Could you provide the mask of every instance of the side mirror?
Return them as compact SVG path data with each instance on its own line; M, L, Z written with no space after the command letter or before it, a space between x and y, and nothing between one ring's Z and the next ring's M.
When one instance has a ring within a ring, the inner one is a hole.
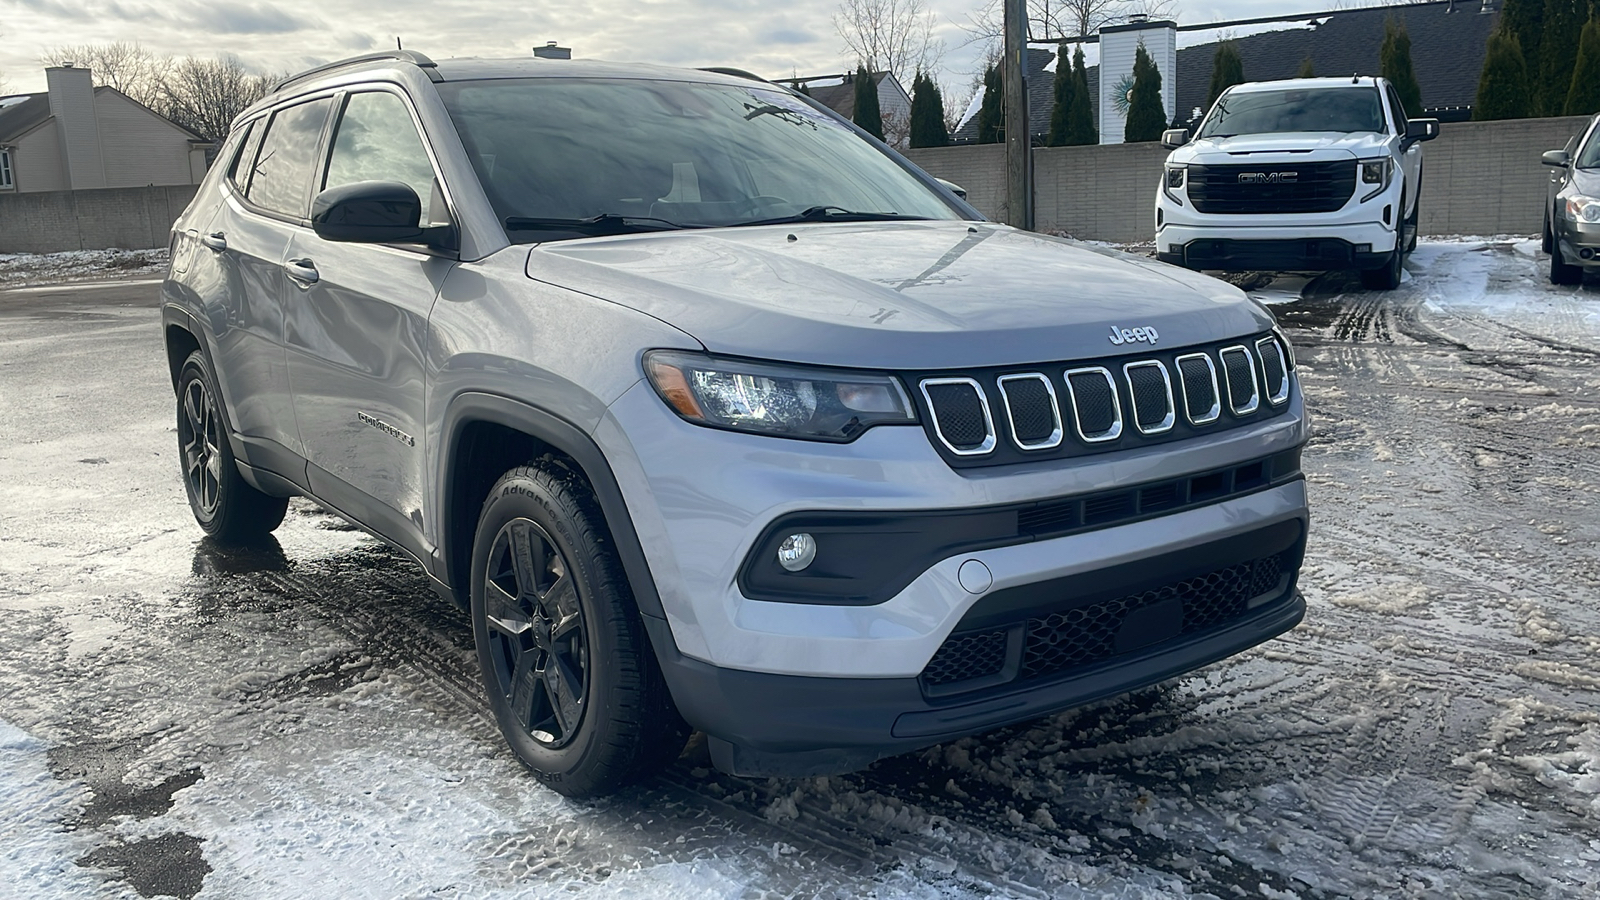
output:
M1161 142L1162 147L1168 149L1175 149L1188 143L1190 139L1190 133L1188 129L1170 129L1164 131Z
M1418 142L1431 141L1440 135L1440 122L1434 118L1426 119L1410 119L1407 123L1405 139L1408 146Z
M1541 159L1542 165L1564 168L1570 168L1570 156L1566 150L1552 150L1543 153Z
M959 198L963 200L968 200L968 193L964 188L954 183L944 179L936 177L935 180L953 193Z
M420 225L421 201L411 186L396 182L365 181L344 185L326 190L317 195L312 203L311 218L312 228L319 237L331 241L367 243L386 243L412 241L422 237L424 230Z

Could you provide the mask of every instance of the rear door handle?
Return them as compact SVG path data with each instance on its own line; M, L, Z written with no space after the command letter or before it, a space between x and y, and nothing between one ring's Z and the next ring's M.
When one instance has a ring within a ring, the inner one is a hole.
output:
M317 283L320 276L312 260L308 258L289 259L283 267L289 278L304 288Z
M228 246L224 232L216 232L211 234L202 235L199 239L202 245L215 252L221 252L226 250Z

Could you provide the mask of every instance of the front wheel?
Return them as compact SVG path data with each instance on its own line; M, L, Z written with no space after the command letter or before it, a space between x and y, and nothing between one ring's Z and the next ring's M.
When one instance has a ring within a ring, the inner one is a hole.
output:
M1550 260L1549 281L1555 285L1573 285L1580 284L1582 280L1582 267L1567 263L1560 247L1559 240L1552 235L1550 254Z
M1400 241L1397 237L1396 249L1391 253L1382 267L1376 269L1362 270L1360 274L1363 287L1372 290L1393 290L1401 284L1403 255Z
M542 783L569 797L591 797L610 793L676 759L684 745L688 731L672 704L596 499L583 478L552 459L507 471L489 492L473 543L471 611L480 666L490 707L509 746Z
M197 350L188 357L180 373L177 391L177 436L186 492L193 516L206 534L221 544L244 544L258 541L277 528L285 517L288 499L266 495L246 482L240 474L228 438L228 429L209 364L203 352Z

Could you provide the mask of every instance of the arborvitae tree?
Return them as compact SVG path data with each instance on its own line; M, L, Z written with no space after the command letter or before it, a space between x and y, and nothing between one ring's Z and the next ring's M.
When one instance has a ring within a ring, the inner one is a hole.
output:
M1208 111L1219 96L1229 87L1246 81L1242 60L1235 45L1231 40L1220 43L1214 55L1212 72L1205 107Z
M1578 44L1577 57L1565 108L1565 115L1588 115L1600 111L1600 14L1594 14L1584 26Z
M1578 37L1587 14L1586 0L1546 0L1543 15L1543 36L1537 63L1530 62L1530 69L1536 70L1535 87L1542 115L1551 116L1562 115L1570 88L1573 71L1576 60Z
M1084 52L1080 44L1075 52L1073 70L1074 89L1077 99L1072 108L1068 124L1068 145L1088 145L1097 144L1099 139L1093 111L1092 101L1088 86Z
M865 66L859 66L855 77L853 122L878 139L883 141L884 135L876 82Z
M1125 127L1124 142L1131 143L1160 140L1167 123L1161 93L1161 74L1152 59L1141 43L1136 49L1131 96Z
M1385 36L1380 49L1380 69L1382 76L1392 83L1408 117L1413 118L1419 117L1423 110L1420 90L1413 67L1411 55L1411 41L1403 23L1391 18L1385 24Z
M1054 147L1066 145L1067 141L1068 123L1071 117L1071 112L1076 96L1075 74L1066 57L1063 53L1058 59L1053 81L1053 98L1049 128L1046 139L1046 145Z
M1313 61L1309 53L1303 60L1296 76L1298 78L1312 78L1316 77L1314 69Z
M1545 0L1503 0L1499 27L1516 37L1528 70L1531 88L1533 79L1537 77L1541 57L1540 53L1543 34Z
M1490 120L1519 118L1531 116L1528 72L1519 38L1503 23L1490 35L1473 111L1474 120Z
M978 143L1000 143L1004 141L1004 91L1000 69L996 66L991 66L985 70L984 83L984 93L978 116Z
M909 143L911 148L942 147L948 145L948 134L945 127L942 95L937 86L930 77L919 71L914 79L910 119Z

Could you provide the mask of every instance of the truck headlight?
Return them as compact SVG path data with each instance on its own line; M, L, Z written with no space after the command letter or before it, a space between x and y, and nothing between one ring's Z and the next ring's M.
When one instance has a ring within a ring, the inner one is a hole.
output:
M1183 201L1175 192L1183 189L1186 182L1186 165L1178 164L1179 165L1168 164L1165 169L1164 179L1162 184L1163 192L1170 200L1179 205L1183 206Z
M1600 199L1581 195L1577 195L1566 198L1566 211L1567 217L1573 220L1588 223L1600 222Z
M651 351L644 356L644 369L657 393L679 416L695 424L745 432L833 442L850 442L875 424L916 424L916 411L899 381L890 375L791 366L676 351Z
M1388 157L1359 160L1360 176L1362 184L1376 186L1363 197L1361 202L1365 202L1380 194L1389 186L1393 172L1392 162Z

